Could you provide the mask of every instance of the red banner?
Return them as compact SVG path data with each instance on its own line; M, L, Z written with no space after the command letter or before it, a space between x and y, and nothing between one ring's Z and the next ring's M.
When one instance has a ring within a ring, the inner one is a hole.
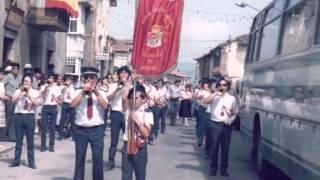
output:
M139 4L135 26L133 50L132 55L132 66L137 73L146 76L158 76L172 70L176 66L178 57L180 36L183 10L183 0L139 0Z

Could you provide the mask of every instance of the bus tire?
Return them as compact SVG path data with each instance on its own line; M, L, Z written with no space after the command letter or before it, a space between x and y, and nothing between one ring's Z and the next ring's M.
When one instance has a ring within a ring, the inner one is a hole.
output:
M266 162L263 158L262 154L261 135L261 127L260 118L259 114L256 114L254 119L253 130L252 146L251 157L253 163L259 175L262 179L266 178L266 173L267 175L266 168L267 163Z

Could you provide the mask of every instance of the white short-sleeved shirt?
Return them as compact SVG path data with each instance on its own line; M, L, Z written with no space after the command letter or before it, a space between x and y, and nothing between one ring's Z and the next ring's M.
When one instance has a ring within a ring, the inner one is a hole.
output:
M209 104L205 104L201 102L201 100L206 98L211 95L210 91L208 91L201 89L203 90L199 90L197 94L198 97L202 96L204 97L200 100L199 101L199 105L204 106L202 107L207 107L208 105Z
M76 117L75 124L79 126L86 127L91 127L98 126L104 124L104 118L103 120L104 114L104 108L99 105L96 95L93 92L92 95L92 109L93 115L91 119L90 120L87 116L88 98L84 97L83 96L79 105L75 107L76 115ZM106 92L101 90L98 90L100 94L106 102L108 102ZM79 93L82 93L82 89L77 89L72 97L73 100Z
M62 95L62 102L69 103L70 105L72 98L71 100L72 94L76 93L75 92L75 89L73 85L69 85L71 86L65 88Z
M151 106L155 105L155 101L158 97L157 89L153 86L151 85L143 85L145 88L146 92L148 95L148 105Z
M61 88L59 86L55 85L50 85L52 86L48 86L46 90L45 86L44 85L41 89L41 92L43 92L43 99L44 105L56 105L59 103L56 100L60 97L62 92L61 93Z
M152 112L149 112L145 111L145 107L147 106L144 105L142 106L137 110L138 114L138 118L141 119L143 124L145 125L152 126L154 124L154 120ZM129 112L127 112L129 111L125 112L125 131L123 136L123 140L126 141L128 140L128 133L127 135L128 129L128 122Z
M111 99L110 105L112 110L115 111L120 111L120 113L123 109L122 97L123 97L124 90L123 88L119 90L117 92L118 87L118 83L113 83L109 85L109 90L107 95L109 95L113 93L115 91L117 91L116 93L112 100Z
M167 89L166 87L162 87L162 88L157 89L156 93L157 92L156 98L157 96L157 102L161 105L163 105L166 101Z
M181 87L177 87L176 85L171 85L173 86L170 86L168 90L169 96L171 98L179 98L181 95L181 93L180 93L182 89Z
M18 113L27 114L34 113L36 112L36 108L37 106L32 105L32 103L30 99L26 96L24 96L24 95L20 97L16 103L16 104L15 108L14 113ZM30 89L29 91L30 95L31 96L39 102L37 103L42 103L42 100L41 95L39 91L34 89ZM21 90L19 89L17 89L14 94L13 97L14 97L20 94L21 92Z
M227 93L223 94L225 95L219 96L221 95L216 95L213 99L210 105L210 110L211 110L210 114L210 119L213 121L219 122L223 122L227 124L231 124L235 118L234 114L237 113L237 105L235 97Z

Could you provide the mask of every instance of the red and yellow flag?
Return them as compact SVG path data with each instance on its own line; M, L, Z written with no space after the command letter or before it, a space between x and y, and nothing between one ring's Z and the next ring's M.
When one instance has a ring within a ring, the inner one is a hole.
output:
M134 42L132 56L132 66L137 73L147 76L157 76L162 75L173 69L176 66L178 57L180 36L184 1L182 0L139 0L139 5L136 19L134 37Z
M71 16L76 17L78 16L78 0L47 0L47 2L46 7L51 8L59 8L64 9L68 12L69 12Z

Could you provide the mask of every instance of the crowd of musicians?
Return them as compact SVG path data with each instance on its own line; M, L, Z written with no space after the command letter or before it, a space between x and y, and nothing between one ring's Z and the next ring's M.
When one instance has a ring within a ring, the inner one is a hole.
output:
M26 136L28 161L28 166L33 169L37 169L34 154L34 137L36 132L40 134L40 152L55 152L55 140L63 140L70 137L75 143L75 157L74 180L84 180L86 154L89 143L92 151L92 175L94 180L104 180L104 170L112 170L115 166L115 160L119 139L123 139L121 168L122 167L122 180L132 180L134 173L137 180L146 180L147 158L148 160L147 146L156 144L156 140L159 134L165 134L167 123L172 126L180 125L188 127L191 119L196 119L196 126L197 144L200 148L204 143L205 155L211 160L209 175L215 176L219 168L221 175L228 176L228 156L232 129L232 125L238 114L238 103L237 97L229 93L230 84L222 76L206 81L202 81L197 85L184 84L179 80L172 82L166 82L162 80L151 81L133 72L126 66L119 68L115 75L109 74L102 78L98 78L98 70L92 67L83 67L81 77L69 74L59 75L54 73L54 65L49 65L47 74L43 74L39 68L32 68L31 64L26 64L20 73L20 64L12 63L3 69L0 67L0 141L16 141L14 157L10 167L18 167L20 163L24 135ZM111 131L108 158L108 162L104 165L104 138L110 138L105 136L105 132L108 127ZM221 150L221 161L218 165L218 159L219 150Z

